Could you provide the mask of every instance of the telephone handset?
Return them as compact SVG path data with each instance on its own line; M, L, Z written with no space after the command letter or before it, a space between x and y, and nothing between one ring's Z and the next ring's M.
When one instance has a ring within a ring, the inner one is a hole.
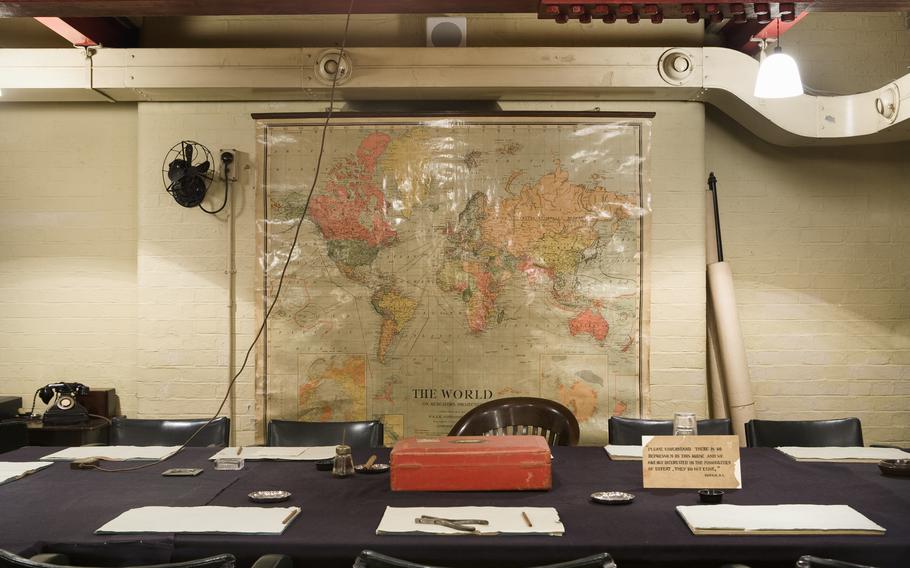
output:
M39 389L36 394L45 404L49 404L53 398L53 403L48 407L43 417L43 423L47 425L70 425L83 423L89 420L88 410L76 401L75 396L88 394L90 388L80 383L71 383L59 382L49 384Z

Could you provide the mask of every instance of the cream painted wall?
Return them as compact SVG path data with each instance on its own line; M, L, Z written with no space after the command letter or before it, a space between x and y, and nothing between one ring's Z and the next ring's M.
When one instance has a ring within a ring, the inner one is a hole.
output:
M799 62L803 83L810 89L824 95L858 93L879 88L910 72L910 15L905 12L881 12L877 13L812 13L783 35L783 49Z
M867 442L910 444L910 220L910 143L879 146L833 148L778 148L761 141L717 111L710 110L706 128L706 164L719 177L719 197L725 257L731 262L759 419L815 419L860 416Z
M252 112L321 110L323 105L218 103L197 104L143 103L138 108L138 228L137 273L138 295L137 383L138 413L141 417L190 416L210 416L218 407L227 389L228 333L228 230L227 211L212 217L198 209L181 208L163 189L160 174L162 158L171 146L182 139L193 139L210 148L216 155L219 148L237 150L236 170L241 177L232 187L236 239L236 364L239 371L244 354L256 332L255 307L261 297L256 285L256 267L255 170L256 140ZM238 442L250 444L254 438L253 357L237 381L233 428ZM211 190L209 210L219 207L224 193L220 186Z
M162 188L160 170L164 153L179 139L192 138L213 148L233 148L239 151L241 178L235 189L237 288L237 365L255 331L256 269L254 198L255 138L251 112L318 110L314 105L219 103L192 104L144 103L134 107L56 105L4 107L20 131L40 128L44 134L27 150L14 155L26 163L47 155L49 146L73 161L70 150L83 130L102 116L110 137L66 174L54 173L51 182L32 172L27 178L27 194L20 183L4 180L3 195L12 206L4 217L4 238L13 246L0 253L5 285L16 290L16 300L29 298L36 280L44 277L47 292L34 300L34 310L26 311L4 302L3 367L3 392L25 395L57 376L58 362L77 359L81 366L68 366L66 377L96 386L115 385L125 402L124 411L135 417L204 416L214 411L227 385L227 226L224 213L216 217L178 206ZM652 265L651 408L654 415L669 416L674 409L685 408L704 414L704 298L703 205L700 170L690 165L703 163L703 106L692 103L615 104L611 110L656 110L652 136ZM55 206L62 211L81 207L71 185L60 191L59 181L85 178L83 193L96 193L83 207L104 209L97 196L106 197L111 187L96 178L118 178L119 206L109 214L92 213L91 226L66 237L70 244L55 257L44 258L45 241L59 223L41 213L46 201L30 197L37 193L66 197ZM254 398L251 366L238 380L235 429L238 442L249 443L254 439ZM99 289L83 296L68 296L69 280L60 281L60 268L68 265L70 271L99 271L97 264L104 264L106 279L93 282ZM82 328L107 329L112 320L96 317L109 312L126 314L105 337L91 336L89 340L119 345L117 352L103 355L83 342ZM60 324L53 311L53 295L65 294L80 319L63 334L55 333ZM512 109L586 110L590 104L511 104ZM83 253L101 241L114 249L100 260ZM30 356L31 344L45 342L39 357ZM24 224L34 226L26 233L16 229ZM54 127L64 130L61 136L51 137ZM130 125L113 124L113 116ZM122 225L127 233L111 233ZM105 380L114 373L119 380Z
M254 332L255 266L253 195L255 140L250 112L315 110L306 104L146 103L137 105L0 104L0 392L28 398L42 384L63 378L119 389L125 413L138 417L205 416L215 408L227 383L227 224L223 217L181 208L161 189L160 170L164 152L180 139L193 138L213 148L237 148L243 175L236 191L238 362ZM666 417L679 408L705 414L703 196L706 165L721 177L721 204L729 260L733 261L760 417L858 415L863 419L868 442L886 441L910 444L908 334L908 205L906 145L852 149L780 149L765 145L712 110L706 127L702 105L682 103L616 103L602 110L655 110L652 152L652 266L651 416ZM247 370L238 383L234 433L241 444L253 441L253 374ZM863 41L879 41L881 57L866 62L880 80L890 56L900 57L892 36L869 33ZM506 108L589 109L588 103L512 103ZM824 77L830 63L818 60L806 77ZM858 91L867 87L851 71L839 75ZM409 45L419 41L420 29L411 23ZM577 39L551 38L552 45L571 45ZM840 87L820 81L815 87L832 90Z
M81 105L1 104L0 109L0 393L21 395L28 409L36 389L53 381L79 381L95 387L115 387L120 394L123 411L133 415L137 409L136 382L136 257L137 227L136 160L137 130L135 105Z
M252 207L255 143L250 112L314 110L304 105L223 103L197 104L154 103L131 106L83 105L9 105L0 108L3 123L2 238L0 277L4 289L2 345L3 392L28 396L44 382L65 378L119 389L127 414L140 417L205 416L217 405L227 382L226 224L225 219L178 207L159 185L163 153L181 137L239 150L242 179L236 190L238 361L254 332L255 274L255 221ZM702 106L682 103L611 105L610 110L656 110L652 143L652 265L651 416L664 417L681 408L704 414L704 163L721 178L721 204L728 258L733 263L760 417L860 415L870 441L908 441L908 353L908 286L910 279L907 178L906 145L852 149L781 149L764 144L713 110L705 132ZM254 440L252 373L248 370L238 382L235 426L238 442ZM510 109L582 110L591 105L563 103L510 103ZM82 133L101 124L106 136L81 151ZM53 159L64 168L15 168Z

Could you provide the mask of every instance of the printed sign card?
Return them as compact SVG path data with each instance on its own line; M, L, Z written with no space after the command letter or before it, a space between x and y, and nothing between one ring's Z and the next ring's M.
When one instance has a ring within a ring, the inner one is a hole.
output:
M717 489L742 488L740 465L739 440L738 436L642 436L643 454L643 483L645 488L674 488Z

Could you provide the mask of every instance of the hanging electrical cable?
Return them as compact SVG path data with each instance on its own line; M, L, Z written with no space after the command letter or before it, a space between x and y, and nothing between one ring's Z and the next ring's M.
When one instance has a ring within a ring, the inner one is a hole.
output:
M224 199L222 205L217 210L211 211L207 210L200 202L199 208L205 212L213 215L218 213L224 209L228 201L230 175L229 170L234 158L230 152L222 152L220 157L224 179Z
M194 438L220 415L239 377L245 369L253 349L264 332L270 315L280 296L286 273L298 241L301 227L308 210L310 202L318 181L324 152L328 127L334 110L336 88L339 73L335 72L330 89L329 104L322 128L319 149L316 160L314 176L301 212L295 226L294 236L292 241L276 287L275 294L266 311L256 334L246 352L240 368L235 374L228 385L227 390L217 410L207 422L201 426L171 455L155 461L132 467L112 469L94 464L85 464L83 468L109 472L115 472L134 471L159 464L169 459L187 447ZM339 60L343 59L347 41L351 16L355 0L350 0L339 52Z

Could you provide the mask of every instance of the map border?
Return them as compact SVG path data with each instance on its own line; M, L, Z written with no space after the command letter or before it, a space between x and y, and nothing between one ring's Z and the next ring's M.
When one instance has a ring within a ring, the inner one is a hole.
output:
M458 120L464 124L523 125L562 125L581 126L585 124L628 124L637 127L639 164L639 206L649 211L639 218L640 229L639 360L639 416L648 416L650 412L650 322L651 302L650 251L650 122L657 114L653 112L610 112L503 111L494 113L435 112L389 113L337 112L332 114L328 124L329 128L338 126L419 125L444 120ZM261 259L268 256L269 226L265 222L269 193L268 164L268 151L272 130L280 128L321 125L326 123L327 112L309 112L305 113L252 113L251 117L256 121L256 217L259 228L256 235L257 267L257 279L262 300L256 302L256 329L263 331L255 352L254 408L256 443L264 443L268 416L268 326L264 325L263 318L270 301L268 274Z

